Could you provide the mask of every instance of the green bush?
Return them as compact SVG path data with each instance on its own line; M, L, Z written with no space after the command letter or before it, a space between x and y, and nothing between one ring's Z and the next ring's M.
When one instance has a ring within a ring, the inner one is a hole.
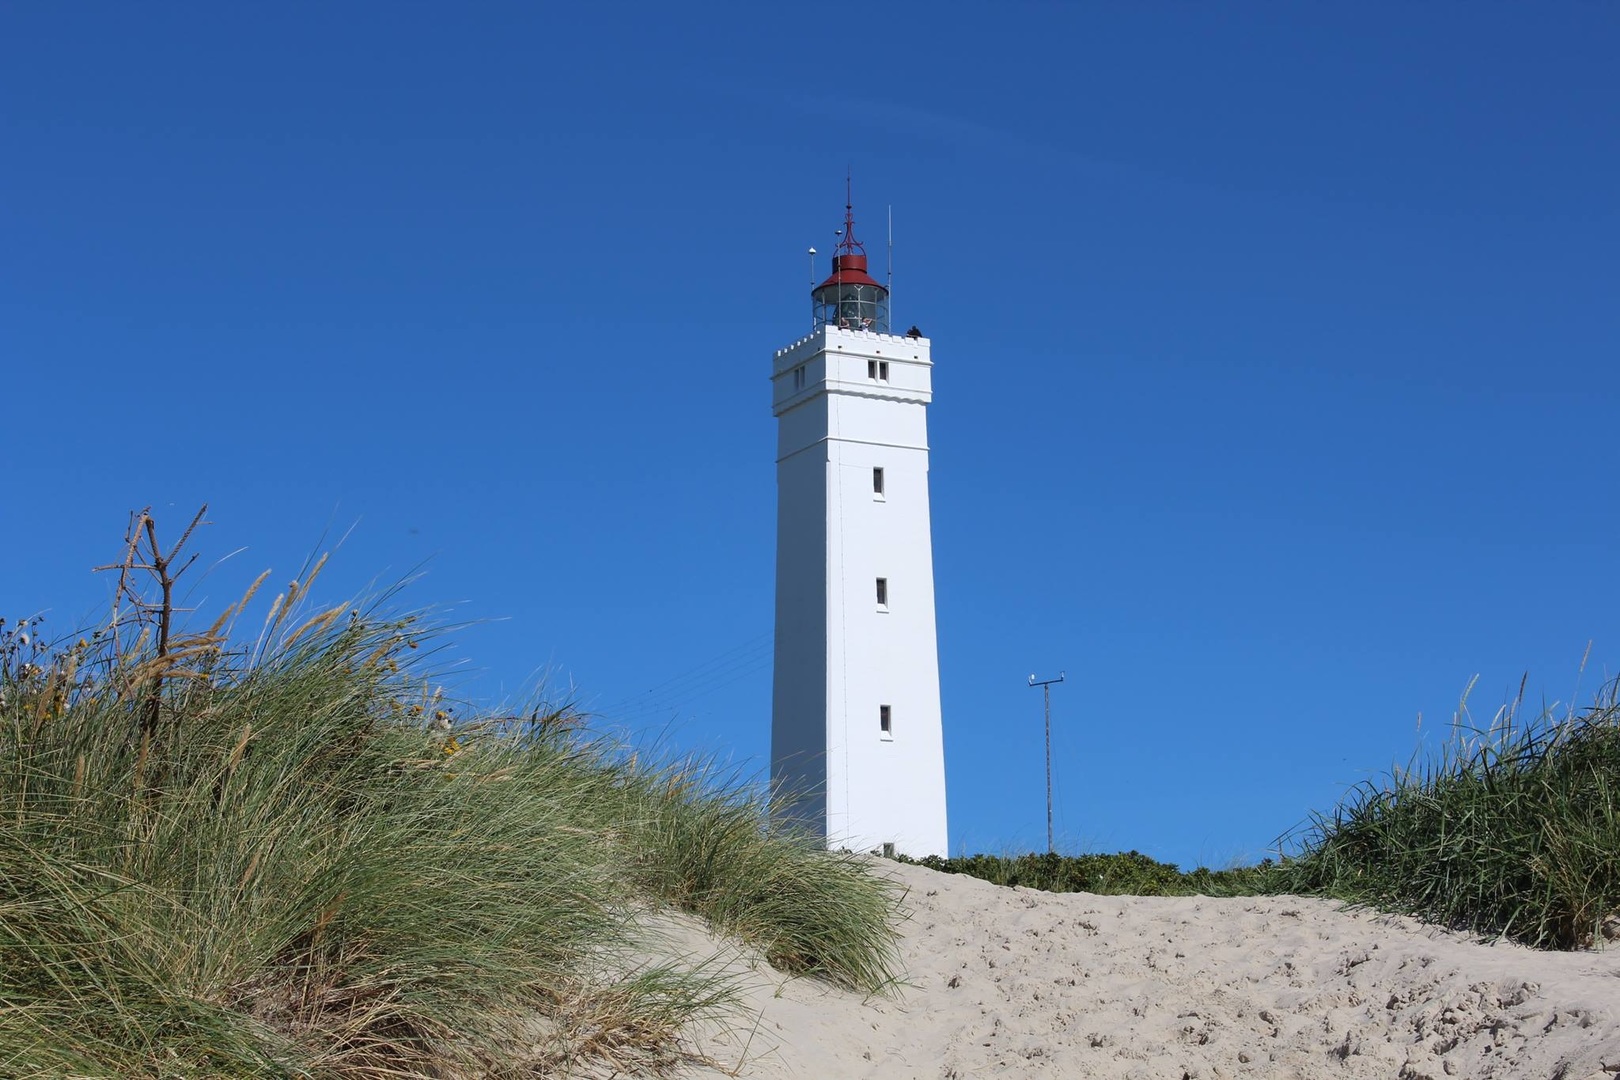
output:
M1189 873L1135 851L1125 853L1066 856L1053 853L1012 856L977 855L954 858L929 857L916 861L922 866L949 873L961 873L1004 886L1020 886L1054 892L1085 892L1105 894L1172 896L1201 895L1217 896L1248 895L1266 891L1273 872L1272 864L1216 871L1201 867Z

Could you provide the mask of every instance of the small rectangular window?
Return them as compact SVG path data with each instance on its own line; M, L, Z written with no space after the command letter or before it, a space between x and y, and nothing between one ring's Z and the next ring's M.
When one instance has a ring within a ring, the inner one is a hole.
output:
M884 469L881 467L874 467L872 471L873 475L873 491L875 495L881 495L885 494L885 486Z
M890 705L884 704L879 707L880 732L884 735L892 735L892 714Z
M875 381L889 381L889 363L886 361L868 360L868 378Z
M880 608L886 608L888 604L888 583L886 578L880 577L876 579L876 597L877 603Z
M795 391L804 389L806 382L806 372L805 367L801 365L794 370L793 377L793 387Z

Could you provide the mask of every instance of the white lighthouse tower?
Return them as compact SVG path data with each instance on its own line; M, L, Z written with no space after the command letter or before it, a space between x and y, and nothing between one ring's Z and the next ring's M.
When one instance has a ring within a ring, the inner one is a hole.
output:
M813 331L774 355L773 410L778 420L778 526L771 774L789 818L836 847L912 855L947 854L947 820L928 485L927 405L931 399L930 341L916 333L890 333L887 288L869 275L865 251L855 234L849 204L829 277L813 289Z

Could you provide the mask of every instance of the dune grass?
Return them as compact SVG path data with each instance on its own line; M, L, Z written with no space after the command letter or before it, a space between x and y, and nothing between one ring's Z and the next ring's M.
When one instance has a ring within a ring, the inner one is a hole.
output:
M207 630L187 635L158 622L173 610L160 596L122 609L101 631L52 650L26 625L0 626L0 1056L0 1075L176 1077L354 1077L558 1075L578 1065L651 1072L679 1061L682 1025L724 1012L731 987L710 971L647 962L646 913L673 905L757 946L778 966L870 992L890 986L895 974L895 891L861 861L770 830L766 805L700 763L650 764L585 735L567 707L455 723L420 679L421 624L352 605L291 617L302 584L272 602L269 619L251 643L232 638L232 611Z
M633 829L629 846L638 855L629 867L638 887L706 920L713 926L755 947L779 970L815 976L847 989L871 993L890 989L897 975L894 922L898 891L887 880L874 876L870 859L845 851L829 851L821 841L761 831L766 815L757 799L747 796L735 777L725 777L708 764L688 762L664 769L638 772L624 778L621 789L631 802L618 816Z
M1384 784L1361 784L1333 811L1314 817L1300 855L1281 864L1274 888L1330 896L1412 914L1431 921L1485 935L1508 937L1536 947L1566 949L1592 945L1605 919L1620 914L1620 705L1612 683L1591 708L1555 717L1548 711L1523 719L1517 702L1503 709L1485 732L1468 731L1460 710L1456 736L1437 757L1393 774Z

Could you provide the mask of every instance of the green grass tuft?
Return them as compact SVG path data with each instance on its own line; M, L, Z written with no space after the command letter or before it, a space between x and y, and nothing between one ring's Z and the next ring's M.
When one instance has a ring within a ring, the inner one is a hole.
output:
M1591 945L1604 919L1620 912L1620 707L1612 685L1593 708L1560 719L1547 714L1523 722L1512 707L1502 712L1491 730L1455 740L1437 758L1416 769L1398 771L1382 785L1361 784L1332 812L1315 818L1300 855L1281 866L1279 887L1376 905L1475 933L1505 936L1536 947L1566 949Z
M638 775L628 789L634 803L623 818L634 823L633 847L639 853L633 869L638 885L758 948L772 964L785 971L818 976L845 988L873 992L889 987L899 969L892 915L898 903L899 889L874 872L870 860L850 853L829 851L821 841L762 829L762 808L755 800L741 796L733 778L717 778L709 767L688 764Z

